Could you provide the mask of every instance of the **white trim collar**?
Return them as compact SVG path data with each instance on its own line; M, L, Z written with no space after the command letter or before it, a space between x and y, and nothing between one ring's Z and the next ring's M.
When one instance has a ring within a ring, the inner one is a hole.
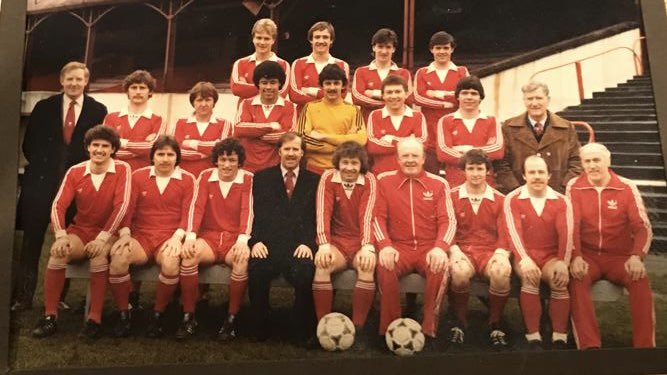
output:
M179 166L176 166L174 170L170 176L167 177L171 179L183 180L182 179L182 171ZM157 177L154 165L150 167L149 177Z
M338 183L342 184L343 182L341 175L339 170L336 170L333 175L331 181L334 183ZM359 175L355 183L359 185L365 185L365 177L363 174L359 174Z
M148 119L151 119L153 115L153 113L151 109L150 108L146 108L143 113L142 113L138 116L143 117L144 117ZM119 112L119 117L123 117L129 115L129 113L128 108L122 108Z
M546 194L545 194L544 198L553 200L557 200L558 196L554 190L549 186L547 186ZM518 199L527 199L531 198L531 197L528 191L527 185L522 185L521 188L520 195L519 193Z
M104 173L116 173L115 162L113 159L110 159L110 163L107 169ZM92 174L90 166L91 162L92 161L88 160L85 165L84 177L85 176L89 174Z
M239 168L237 172L236 176L232 182L231 180L232 183L243 184L244 180L245 172L244 170ZM219 179L218 171L217 168L214 168L211 174L208 179L208 182L224 182Z
M487 199L491 201L495 201L495 197L493 191L493 189L487 184L485 188L485 190L482 195L482 198ZM459 188L459 199L469 198L469 193L468 193L466 184L464 182Z
M258 106L260 106L264 105L261 101L260 95L256 95L252 100L251 105ZM283 97L279 95L277 100L276 103L273 104L279 106L283 106L285 105L285 101Z
M446 69L449 70L455 71L458 70L458 66L451 61L450 61ZM434 71L437 70L435 62L431 62L428 66L427 68L427 72L429 73Z
M368 69L371 70L377 70L379 69L376 64L374 59L368 66ZM392 61L390 65L389 70L390 70L394 71L399 69L396 63Z
M405 108L404 112L402 116L407 117L413 117L414 113L414 112L409 106L405 105L404 108ZM385 118L391 116L391 115L386 107L386 106L382 108L382 118Z

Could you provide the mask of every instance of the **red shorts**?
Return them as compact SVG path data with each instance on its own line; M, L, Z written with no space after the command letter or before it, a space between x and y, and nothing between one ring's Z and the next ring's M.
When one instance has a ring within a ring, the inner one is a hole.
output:
M102 228L94 227L87 227L73 224L66 228L67 235L68 234L76 235L82 242L84 246L96 238L98 234L102 231Z
M213 251L216 258L216 262L224 262L225 258L227 254L231 248L236 242L239 233L234 233L225 231L221 232L213 231L204 232L199 235L199 238L204 239Z
M547 262L548 263L550 260L558 258L557 255L557 251L551 251L553 252L545 251L535 251L527 250L528 255L536 264L541 270Z
M461 250L467 258L473 268L478 275L484 276L484 271L491 257L494 255L495 249L490 247L476 246L460 246Z
M159 251L162 244L171 238L175 230L155 230L151 231L147 230L139 230L132 233L132 237L139 242L149 260L154 259L157 255Z
M342 237L331 238L331 245L341 252L345 258L348 266L352 267L352 263L356 254L360 249L361 245L359 240L354 240Z

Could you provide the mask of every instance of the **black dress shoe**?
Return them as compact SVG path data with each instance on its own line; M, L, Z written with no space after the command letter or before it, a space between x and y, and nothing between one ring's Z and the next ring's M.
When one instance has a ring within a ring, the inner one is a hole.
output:
M196 333L197 322L196 321L193 313L185 313L182 321L179 327L176 332L175 336L177 340L185 340L189 338L194 336Z
M131 332L131 316L129 310L119 311L119 317L117 322L113 329L113 335L118 338L130 336Z
M229 315L218 332L217 337L218 341L227 342L236 339L237 335L236 319L235 315Z
M83 339L90 339L92 340L100 338L102 333L102 328L100 324L89 318L84 325L83 329L79 332L79 337Z
M57 332L57 321L55 315L47 315L40 319L35 327L32 332L32 336L36 338L44 338L52 335Z
M151 338L158 338L164 336L162 321L162 313L158 312L153 312L149 318L148 327L146 333L146 337Z

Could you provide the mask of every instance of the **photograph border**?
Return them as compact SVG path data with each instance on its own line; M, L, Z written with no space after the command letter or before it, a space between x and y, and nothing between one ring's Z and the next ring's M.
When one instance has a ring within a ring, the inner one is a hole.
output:
M667 349L607 349L591 351L565 351L536 353L518 352L496 353L425 354L408 358L390 357L269 361L249 361L202 365L183 365L100 368L78 368L27 370L11 370L9 361L11 349L9 345L11 273L15 221L19 131L25 21L27 1L23 0L2 0L0 12L0 52L0 94L0 111L4 120L0 130L0 138L7 142L0 150L0 210L3 214L0 218L0 267L0 305L5 307L0 310L0 371L13 374L76 374L103 375L159 373L165 375L185 373L202 374L229 372L246 374L271 372L272 375L316 372L320 375L369 372L387 374L411 373L424 374L448 372L483 373L521 373L558 374L603 373L607 374L658 373L667 371ZM658 119L660 126L663 158L667 166L667 47L667 17L664 0L641 0L642 18L647 37L646 43L650 66L654 67L651 72Z

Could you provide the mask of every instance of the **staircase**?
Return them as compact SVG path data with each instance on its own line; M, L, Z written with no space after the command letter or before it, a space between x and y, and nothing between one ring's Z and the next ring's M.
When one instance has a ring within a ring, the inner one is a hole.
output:
M667 253L667 189L651 81L650 76L635 76L634 78L613 88L593 94L593 98L584 100L581 105L568 107L558 114L570 120L587 122L594 128L596 141L605 144L612 153L612 169L620 175L634 180L638 186L648 210L653 229L654 236L651 251L661 253ZM587 141L588 134L580 131L579 136L582 143Z

